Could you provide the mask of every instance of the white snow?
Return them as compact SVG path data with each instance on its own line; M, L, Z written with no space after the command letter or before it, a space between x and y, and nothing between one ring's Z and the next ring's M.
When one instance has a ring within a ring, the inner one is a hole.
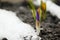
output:
M9 40L25 40L22 38L28 36L27 39L30 40L30 37L33 36L32 39L32 40L36 40L37 38L40 39L37 35L35 31L31 25L24 23L17 17L15 12L9 11L2 9L0 9L0 40L2 40L3 37L4 39L4 37L8 39ZM28 20L28 19L27 18L27 20Z
M43 2L46 2L47 7L47 11L51 11L50 12L53 16L57 16L60 20L60 6L57 5L50 0L44 0L46 1L43 0ZM33 5L40 6L41 5L41 1L39 0L37 0L33 2L35 4Z
M41 4L41 0L33 0L33 4L36 6L39 6Z
M51 1L47 1L46 5L47 3L47 11L51 11L50 12L53 16L57 16L60 20L60 6L57 5Z

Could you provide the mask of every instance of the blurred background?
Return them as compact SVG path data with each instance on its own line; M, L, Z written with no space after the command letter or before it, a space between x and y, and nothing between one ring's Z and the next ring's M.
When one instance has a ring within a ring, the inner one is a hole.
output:
M12 11L18 13L16 15L24 22L29 24L33 26L35 29L35 24L34 20L32 16L32 13L29 7L28 1L26 0L0 0L0 9L4 9ZM47 18L40 24L43 29L42 31L41 29L41 32L39 36L42 37L42 40L60 40L60 18L59 20L56 16L52 16L49 11L48 13L47 11ZM59 6L60 6L60 0L52 0L53 2Z

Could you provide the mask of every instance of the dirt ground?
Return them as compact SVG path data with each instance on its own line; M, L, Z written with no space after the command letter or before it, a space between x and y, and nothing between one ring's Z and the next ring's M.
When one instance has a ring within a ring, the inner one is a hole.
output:
M41 40L60 40L60 18L59 20L56 16L52 16L48 11L47 13L47 18L40 24L43 29L43 31L42 29L39 36L43 39ZM29 8L27 8L23 6L17 7L19 6L4 6L6 7L3 6L1 7L0 8L9 10L17 12L17 15L23 22L31 24L35 29L35 24L34 20L32 16L32 14Z

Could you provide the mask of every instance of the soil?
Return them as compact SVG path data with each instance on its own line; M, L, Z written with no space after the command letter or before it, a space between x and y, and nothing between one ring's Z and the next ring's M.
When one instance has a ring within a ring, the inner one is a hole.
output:
M39 35L42 39L43 40L60 40L60 18L59 20L56 16L52 16L49 11L48 13L47 11L47 16L45 20L40 24L43 29L43 31L42 29ZM32 16L32 14L29 8L22 6L19 7L15 6L9 7L11 6L7 7L4 7L3 5L2 9L11 10L16 12L18 17L23 21L23 22L28 23L34 27L35 29L35 24L34 20Z

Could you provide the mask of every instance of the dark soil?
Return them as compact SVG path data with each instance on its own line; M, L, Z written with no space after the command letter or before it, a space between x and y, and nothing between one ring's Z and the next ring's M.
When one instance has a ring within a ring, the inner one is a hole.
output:
M39 36L41 36L42 40L60 40L60 18L59 20L56 16L52 16L48 11L47 14L47 18L40 24L43 29L43 31L42 29ZM10 7L3 7L5 6L1 7L4 9L11 10L17 12L17 15L23 22L31 24L35 29L35 24L34 20L32 16L32 14L29 8L23 7L24 6L18 7L14 7L16 6Z

